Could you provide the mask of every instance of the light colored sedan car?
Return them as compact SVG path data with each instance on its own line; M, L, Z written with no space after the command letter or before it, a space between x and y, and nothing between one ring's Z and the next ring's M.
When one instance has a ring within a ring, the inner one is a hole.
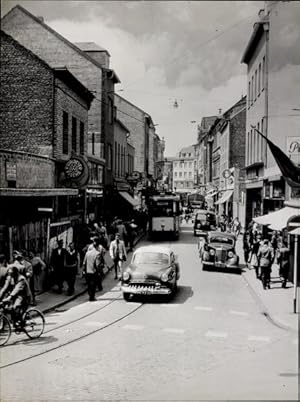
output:
M170 248L161 246L145 246L138 248L134 253L130 265L123 271L122 278L121 289L125 300L130 300L133 295L164 295L170 298L177 292L177 282L180 276L180 271L178 261L174 253Z

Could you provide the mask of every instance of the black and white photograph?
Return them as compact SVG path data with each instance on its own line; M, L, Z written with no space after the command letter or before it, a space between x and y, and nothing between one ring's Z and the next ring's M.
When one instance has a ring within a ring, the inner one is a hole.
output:
M91 402L299 401L300 171L300 1L61 0L1 0L0 51L0 402Z

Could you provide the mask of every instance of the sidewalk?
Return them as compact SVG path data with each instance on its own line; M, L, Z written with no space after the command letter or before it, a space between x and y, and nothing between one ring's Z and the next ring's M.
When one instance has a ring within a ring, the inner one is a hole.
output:
M66 304L87 292L87 287L85 279L78 275L76 279L75 289L75 293L71 296L66 295L65 291L61 294L56 293L53 289L42 293L36 296L37 308L41 310L44 313L46 313L53 309L58 308ZM110 272L107 267L112 267L113 263L110 257L108 252L106 252L105 257L106 266L104 270L104 277ZM145 235L144 233L137 237L135 242L135 246ZM129 256L132 253L128 252Z
M287 288L281 288L281 281L279 275L279 267L275 263L272 267L271 280L271 289L264 290L261 281L256 278L255 270L248 268L245 266L242 242L242 237L241 234L237 241L236 250L240 258L240 262L244 267L243 276L251 293L252 293L258 304L259 304L263 314L276 325L285 329L298 332L298 323L299 313L293 313L293 305L294 291L293 284L288 282Z

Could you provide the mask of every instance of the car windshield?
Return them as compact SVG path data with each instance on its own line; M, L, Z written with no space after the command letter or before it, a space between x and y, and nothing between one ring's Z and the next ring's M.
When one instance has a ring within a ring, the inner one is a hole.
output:
M139 252L134 255L132 263L137 264L142 264L151 265L155 264L158 265L165 266L169 264L169 257L167 254L158 252Z
M234 244L234 243L233 239L221 236L214 236L210 237L210 242L213 243L220 243L233 246Z
M197 213L196 218L199 221L207 221L205 220L212 222L216 220L215 215L214 215L210 213Z

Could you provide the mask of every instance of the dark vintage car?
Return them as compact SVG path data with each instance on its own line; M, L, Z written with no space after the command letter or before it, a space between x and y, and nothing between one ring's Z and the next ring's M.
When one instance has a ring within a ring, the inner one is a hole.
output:
M180 271L178 262L174 253L170 248L159 246L145 246L138 248L134 253L130 265L123 271L122 278L121 289L125 300L130 300L133 295L166 295L169 299L177 292L177 282L180 276Z
M236 253L235 247L236 239L234 235L230 233L215 231L211 231L208 235L206 244L202 253L202 270L217 269L229 271L241 272L239 265L239 257Z
M208 232L216 229L216 215L214 212L210 211L203 209L205 210L198 210L194 218L194 236L200 235L200 236L204 234L204 235Z

